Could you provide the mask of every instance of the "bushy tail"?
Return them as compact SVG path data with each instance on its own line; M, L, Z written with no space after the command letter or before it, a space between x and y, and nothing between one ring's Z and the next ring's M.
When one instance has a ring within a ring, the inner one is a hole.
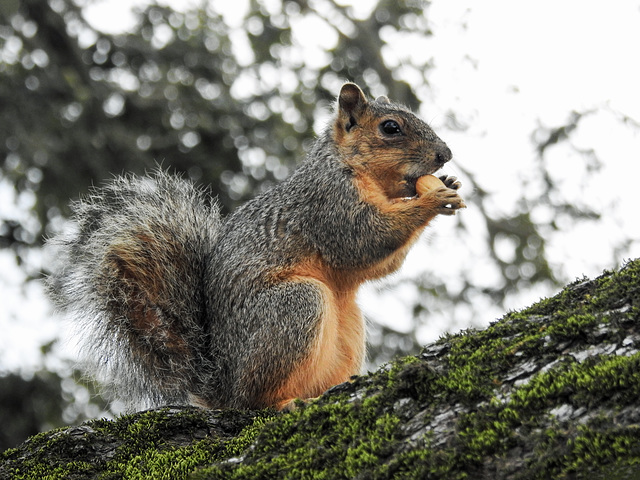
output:
M61 265L50 277L49 289L56 304L66 312L80 328L80 341L85 358L97 372L98 378L115 388L116 394L132 406L150 406L162 404L192 402L201 387L197 379L209 369L206 363L209 325L206 309L206 264L221 224L219 209L207 194L181 178L159 171L148 177L121 176L73 205L76 227L75 231L55 237L49 243L56 249Z

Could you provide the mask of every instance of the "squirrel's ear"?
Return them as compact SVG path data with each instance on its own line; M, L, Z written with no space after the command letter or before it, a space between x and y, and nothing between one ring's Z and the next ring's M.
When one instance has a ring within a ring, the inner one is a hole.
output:
M339 109L339 118L347 121L344 124L345 129L348 131L358 123L358 118L362 112L367 102L365 95L357 85L353 83L347 83L342 86L338 99Z
M377 97L375 101L379 103L386 103L386 104L390 103L390 101L388 97L384 95L380 95L382 96Z

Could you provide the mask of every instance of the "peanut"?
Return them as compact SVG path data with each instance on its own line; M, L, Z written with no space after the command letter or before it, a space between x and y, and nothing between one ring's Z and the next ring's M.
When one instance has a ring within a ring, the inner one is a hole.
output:
M416 191L419 197L420 196L434 189L445 186L443 182L435 176L431 175L425 175L417 179L416 186Z

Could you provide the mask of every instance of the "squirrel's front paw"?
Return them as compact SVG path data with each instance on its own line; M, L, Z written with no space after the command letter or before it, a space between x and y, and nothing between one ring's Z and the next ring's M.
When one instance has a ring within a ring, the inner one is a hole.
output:
M439 214L450 215L454 215L457 210L467 207L464 201L454 189L446 187L441 187L436 190L433 193L438 202L437 210ZM455 188L459 188L459 185Z
M418 179L416 187L419 197L425 197L429 198L429 202L435 202L435 207L438 214L453 215L459 209L466 208L464 201L458 194L456 190L460 188L461 184L456 177L442 176L439 179L431 175L426 175Z

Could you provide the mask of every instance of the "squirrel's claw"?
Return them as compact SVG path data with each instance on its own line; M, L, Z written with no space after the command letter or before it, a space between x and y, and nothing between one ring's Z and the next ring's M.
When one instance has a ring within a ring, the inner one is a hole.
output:
M455 215L457 210L462 209L467 207L463 200L459 200L461 201L455 204L448 204L440 209L440 214L449 215Z
M461 188L461 182L456 178L458 177L452 176L443 175L438 177L445 185L448 188L455 190L457 190Z

